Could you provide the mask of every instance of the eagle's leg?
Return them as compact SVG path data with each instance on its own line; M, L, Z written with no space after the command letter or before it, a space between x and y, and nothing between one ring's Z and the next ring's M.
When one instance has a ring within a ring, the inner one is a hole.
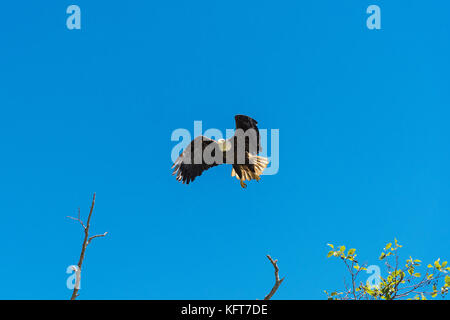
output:
M245 180L240 179L240 184L242 188L246 188L247 186L243 181Z

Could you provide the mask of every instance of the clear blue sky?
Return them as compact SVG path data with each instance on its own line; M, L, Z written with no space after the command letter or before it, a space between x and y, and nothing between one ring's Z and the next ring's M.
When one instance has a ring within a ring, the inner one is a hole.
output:
M328 260L326 242L358 248L361 260L376 264L381 248L396 236L403 245L402 258L415 257L427 262L437 257L450 258L448 231L450 222L450 58L450 3L443 1L210 1L81 1L4 2L0 14L0 126L1 298L67 299L71 293L66 287L66 267L78 261L82 238L81 227L65 217L76 214L78 206L86 217L93 192L97 192L97 203L92 222L92 233L110 232L106 238L96 239L88 249L82 279L81 299L262 299L273 284L273 270L265 254L278 258L281 274L287 276L275 299L324 299L323 290L341 289L346 271L339 261ZM193 120L203 120L203 128L234 128L234 114L254 116L262 128L280 128L280 171L242 190L228 167L216 167L188 186L177 183L170 172L171 132L177 128L193 129ZM382 30L372 32L366 28L366 7L378 3L382 13ZM66 29L66 7L74 3L82 8L82 31Z

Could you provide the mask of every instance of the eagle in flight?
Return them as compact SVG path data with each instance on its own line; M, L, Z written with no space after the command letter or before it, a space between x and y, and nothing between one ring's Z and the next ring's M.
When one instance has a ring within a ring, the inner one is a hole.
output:
M227 140L221 139L217 141L203 136L196 137L184 150L181 155L177 158L172 167L177 180L187 184L193 181L205 171L215 166L222 164L232 164L231 176L235 176L240 182L241 188L246 188L244 181L260 180L260 176L269 163L268 159L258 155L262 150L260 144L260 137L257 125L257 121L245 115L235 115L236 128L234 136Z

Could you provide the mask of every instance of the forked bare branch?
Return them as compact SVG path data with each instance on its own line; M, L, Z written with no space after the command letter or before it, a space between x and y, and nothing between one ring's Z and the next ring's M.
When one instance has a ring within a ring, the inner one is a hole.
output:
M92 202L86 225L81 220L80 209L78 209L78 218L67 216L71 219L79 222L83 228L85 236L83 241L82 248L78 264L78 270L77 274L80 275L82 266L85 255L86 249L89 243L95 238L99 237L103 237L107 235L107 232L89 237L89 231L91 218L95 204L95 200L96 194L94 193ZM78 292L80 288L76 285L72 294L71 300L75 300L79 296ZM77 279L77 284L79 283L79 279Z

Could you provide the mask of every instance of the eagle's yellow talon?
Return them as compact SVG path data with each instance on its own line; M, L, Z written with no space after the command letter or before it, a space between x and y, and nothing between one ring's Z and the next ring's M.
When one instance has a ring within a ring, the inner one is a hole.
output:
M240 180L240 184L242 188L246 188L248 186L242 181L244 180Z

